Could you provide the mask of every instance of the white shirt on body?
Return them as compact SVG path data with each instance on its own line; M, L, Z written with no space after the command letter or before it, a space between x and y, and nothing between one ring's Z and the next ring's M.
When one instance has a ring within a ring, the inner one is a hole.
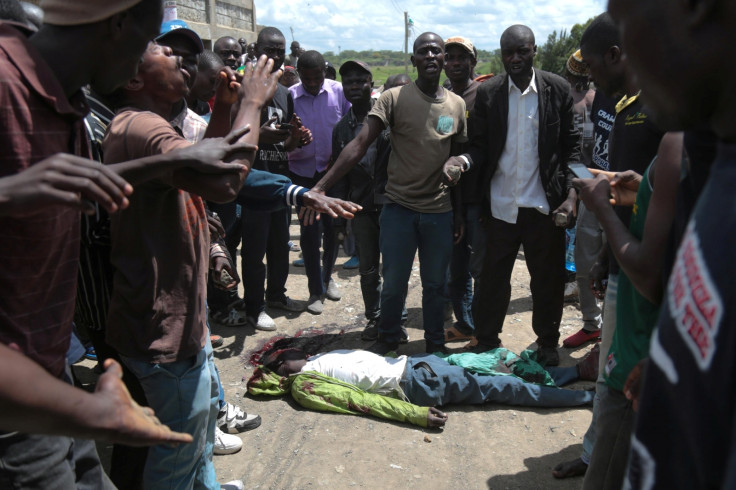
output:
M539 106L535 72L533 71L531 82L523 93L509 77L508 125L506 141L497 169L492 179L490 191L491 211L494 218L510 223L516 224L519 208L534 208L544 214L549 214L550 209L540 177L538 148L539 128Z
M404 373L407 361L407 356L401 356L397 358L388 358L363 350L337 350L310 357L300 372L315 371L355 386L366 392L385 395L398 394L403 394L400 383Z

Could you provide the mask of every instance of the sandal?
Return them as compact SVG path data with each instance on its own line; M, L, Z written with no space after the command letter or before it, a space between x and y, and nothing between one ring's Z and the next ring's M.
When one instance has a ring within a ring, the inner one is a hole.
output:
M445 336L445 342L456 342L472 340L475 338L472 334L464 334L454 325L444 330Z
M247 316L236 309L232 308L224 311L210 311L210 319L224 326L233 327L246 325L248 322Z

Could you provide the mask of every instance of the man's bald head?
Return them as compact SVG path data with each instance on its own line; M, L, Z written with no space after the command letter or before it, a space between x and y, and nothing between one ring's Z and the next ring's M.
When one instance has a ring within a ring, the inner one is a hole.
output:
M535 37L533 31L528 26L522 25L514 25L507 28L503 33L500 40L500 44L503 48L503 44L511 44L530 43L531 45L535 45Z
M218 39L217 39L213 46L213 51L220 57L224 64L228 66L232 69L236 69L238 66L238 59L242 54L242 48L236 39L230 36L224 36Z
M419 35L416 39L413 44L413 51L415 55L419 47L428 42L438 42L444 50L444 43L443 38L436 34L432 32L426 32Z

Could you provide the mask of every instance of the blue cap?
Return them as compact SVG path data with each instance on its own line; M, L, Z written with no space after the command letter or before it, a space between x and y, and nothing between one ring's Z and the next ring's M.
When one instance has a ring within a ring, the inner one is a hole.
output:
M204 52L204 46L201 39L197 33L189 28L188 24L182 20L176 19L169 21L163 22L161 26L160 34L156 39L157 41L168 37L173 34L182 35L190 39L194 43L197 48L197 54Z

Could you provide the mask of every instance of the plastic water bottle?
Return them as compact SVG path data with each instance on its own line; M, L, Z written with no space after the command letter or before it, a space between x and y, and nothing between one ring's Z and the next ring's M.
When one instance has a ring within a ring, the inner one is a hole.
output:
M565 267L568 271L572 272L576 272L575 261L574 259L575 255L575 246L576 226L570 229L566 229L566 246Z

